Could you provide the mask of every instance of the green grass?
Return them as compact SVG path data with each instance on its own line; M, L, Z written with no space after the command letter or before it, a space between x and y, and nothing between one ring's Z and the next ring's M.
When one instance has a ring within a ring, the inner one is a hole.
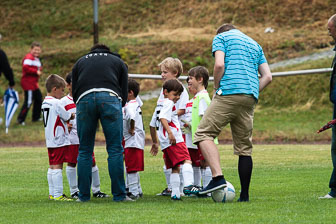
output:
M140 174L144 197L135 202L127 203L116 203L109 199L93 199L89 203L63 202L48 201L48 187L46 177L48 162L46 149L41 147L11 148L0 148L0 180L0 208L2 212L0 223L143 223L334 223L336 216L334 212L334 200L317 200L318 196L328 193L328 183L331 171L330 150L330 145L255 145L253 153L254 166L250 194L250 203L232 203L226 204L214 203L211 199L183 198L183 202L172 202L168 197L154 196L165 187L165 183L162 168L163 163L161 153L156 157L150 156L148 146L145 150L145 171ZM221 161L225 176L235 187L238 194L240 188L237 171L237 157L233 155L232 147L228 145L220 145ZM110 193L110 182L107 170L106 153L104 147L96 147L95 153L100 172L102 191ZM64 193L70 194L64 171Z

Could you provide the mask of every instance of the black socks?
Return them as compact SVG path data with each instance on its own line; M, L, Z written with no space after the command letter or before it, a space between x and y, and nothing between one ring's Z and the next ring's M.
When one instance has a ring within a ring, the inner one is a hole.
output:
M244 201L248 201L249 199L249 188L252 172L253 165L252 158L251 156L239 156L238 169L238 171L240 179L241 187L240 200Z

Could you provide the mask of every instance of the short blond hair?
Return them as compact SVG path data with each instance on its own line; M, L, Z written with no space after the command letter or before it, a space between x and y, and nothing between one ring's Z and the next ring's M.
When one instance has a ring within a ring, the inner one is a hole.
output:
M158 65L160 68L163 67L171 72L178 75L175 77L178 78L183 72L183 67L181 61L177 58L167 57L160 63Z
M66 84L65 80L63 78L56 74L52 74L47 77L45 85L48 93L51 93L52 90L55 86L58 90L58 88L63 88L61 87L65 88Z

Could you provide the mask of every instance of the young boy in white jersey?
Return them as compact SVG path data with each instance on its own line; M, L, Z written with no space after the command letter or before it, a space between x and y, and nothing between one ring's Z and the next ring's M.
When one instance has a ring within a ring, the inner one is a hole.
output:
M161 71L162 81L164 82L171 79L176 79L181 75L183 71L183 67L181 61L177 58L175 58L169 57L165 59L157 66L159 66ZM182 119L185 112L185 107L186 103L189 99L189 96L187 91L183 86L183 91L181 94L180 99L176 102L177 114L179 117L179 121L182 126L184 122L181 122L181 117ZM167 196L171 196L171 192L170 179L171 169L166 169L166 167L164 164L163 169L165 175L167 186L159 195ZM150 126L150 130L153 144L151 148L158 149L158 142L155 140L157 139L156 132L155 128L151 127ZM163 89L161 89L161 91L157 102L158 102L162 99L164 99Z
M49 165L47 176L49 188L49 199L60 201L69 201L73 200L63 195L63 179L62 174L63 162L65 162L65 158L66 152L70 143L68 137L68 130L66 122L75 118L75 114L65 110L61 103L60 99L64 96L65 80L59 76L54 74L47 77L46 83L47 95L44 100L41 107L45 130L46 145L48 149Z
M194 185L201 187L201 163L200 154L197 146L193 144L192 140L191 125L190 126L192 119L192 107L193 101L197 92L197 90L191 86L188 82L189 82L189 77L187 78L188 88L189 94L193 96L187 103L184 117L183 121L185 125L181 127L182 133L186 134L185 135L185 142L189 152L191 158L194 176Z
M66 156L66 162L68 163L66 168L66 172L70 190L71 197L78 200L78 193L79 193L77 181L76 168L78 153L79 143L79 139L77 133L77 125L75 119L68 122L69 137L70 145L68 146L68 150ZM100 183L99 170L96 164L94 154L93 152L92 159L93 157L92 170L92 189L93 197L99 198L103 198L110 197L106 194L100 191ZM69 94L61 99L62 104L66 111L70 111L72 113L76 113L76 106L73 100L72 93L72 73L69 73L66 77L66 86L69 90Z
M188 87L196 92L195 96L193 97L192 106L192 111L191 116L190 123L184 126L189 126L191 132L192 142L194 139L194 135L201 120L203 116L211 101L208 93L206 89L208 85L209 76L209 72L205 67L201 66L197 66L192 68L188 71ZM197 150L197 152L192 149L189 151L193 161L200 161L202 181L203 183L203 187L206 187L212 179L212 175L211 170L201 153L200 149ZM218 145L218 141L216 137L215 142Z
M145 134L142 118L142 114L141 107L137 99L138 94L140 89L139 84L134 79L129 78L128 83L128 101L123 109L123 135L125 144L124 149L125 158L126 176L129 191L128 196L134 200L135 200L142 196L142 188L141 190L139 171L144 171L144 156Z
M182 173L184 186L183 191L184 195L198 194L198 190L193 184L193 171L190 156L187 148L183 139L179 121L178 120L177 110L175 104L179 99L183 89L181 82L176 79L167 80L163 85L163 89L164 99L159 100L151 121L150 126L156 129L162 151L163 151L165 159L165 164L168 169L172 167L172 172L170 176L170 181L172 189L171 198L173 200L181 200L180 183L180 164L182 167ZM151 153L153 155L157 155L158 148L152 146Z

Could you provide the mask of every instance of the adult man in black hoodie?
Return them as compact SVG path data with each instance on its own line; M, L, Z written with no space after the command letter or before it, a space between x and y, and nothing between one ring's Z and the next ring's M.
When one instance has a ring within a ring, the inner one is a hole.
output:
M111 53L109 48L102 44L97 44L92 47L90 52L79 59L74 66L72 72L72 83L73 99L76 104L77 114L77 127L80 143L78 161L78 173L79 201L83 202L90 200L90 196L92 155L95 141L95 137L98 120L100 120L106 140L108 156L108 167L111 180L111 189L114 201L124 201L129 199L126 195L124 177L122 137L122 106L124 106L127 100L128 90L128 70L125 64L117 54Z
M12 68L11 68L9 63L8 60L6 53L1 49L0 50L0 77L3 72L6 78L9 82L9 87L11 88L15 85L13 73ZM1 36L0 34L0 38L1 40Z

